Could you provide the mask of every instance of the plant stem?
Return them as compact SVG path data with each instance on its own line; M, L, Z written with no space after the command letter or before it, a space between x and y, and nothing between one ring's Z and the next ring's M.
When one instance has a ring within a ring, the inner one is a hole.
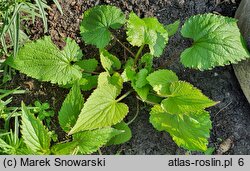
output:
M137 98L137 108L135 116L126 124L129 125L133 122L134 122L134 120L138 117L139 113L139 103Z
M92 71L94 72L82 71L84 73L96 75L98 75L101 73L97 72Z
M134 64L135 67L137 63L137 62L142 51L145 45L144 43L139 49L135 57Z
M154 105L152 106L159 104L151 101L146 100L142 100L139 96L136 96L136 98L143 102L144 102L150 105Z
M115 40L126 50L134 57L135 57L135 54L121 42L116 36L112 35Z
M101 149L99 147L98 151L99 155L102 155Z
M127 96L133 92L133 90L130 90L127 92L119 98L116 100L118 102L122 100L127 97Z

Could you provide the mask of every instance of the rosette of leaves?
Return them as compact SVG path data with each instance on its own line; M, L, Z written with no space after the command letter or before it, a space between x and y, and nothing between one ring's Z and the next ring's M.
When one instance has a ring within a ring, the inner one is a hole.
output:
M129 114L129 108L122 100L132 93L143 102L153 105L150 114L150 122L159 131L166 131L171 135L176 144L188 150L201 151L206 151L211 127L211 122L209 114L205 109L216 104L190 83L179 80L177 75L172 71L166 69L158 70L153 69L153 57L158 57L162 54L170 36L174 35L178 31L179 21L169 25L165 26L156 19L151 17L142 19L131 12L127 20L121 10L112 6L103 5L93 7L84 13L80 28L82 37L85 43L96 46L99 50L100 56L99 60L93 58L89 59L84 58L79 46L71 39L66 39L66 45L63 50L59 50L48 37L26 44L19 52L16 58L11 58L7 61L11 66L32 77L44 81L49 81L67 87L72 87L62 105L59 115L59 122L61 127L67 134L73 137L66 142L57 144L50 149L53 154L86 154L94 152L104 145L121 144L131 139L131 131L124 119ZM234 20L210 14L194 16L185 23L182 29L182 34L187 37L195 36L196 44L182 53L181 60L185 66L206 69L244 59L248 55L240 35L237 31ZM122 57L110 53L106 47L114 36L113 31L125 25L128 42L133 46L138 46L138 52L126 61L121 61ZM90 90L95 88L84 101L81 90ZM236 41L238 51L232 51L230 41ZM149 52L143 53L145 45L149 47ZM126 83L131 85L125 89L122 84ZM219 41L224 33L223 42ZM224 52L216 52L220 49ZM97 67L99 63L101 67ZM130 87L131 89L125 92Z

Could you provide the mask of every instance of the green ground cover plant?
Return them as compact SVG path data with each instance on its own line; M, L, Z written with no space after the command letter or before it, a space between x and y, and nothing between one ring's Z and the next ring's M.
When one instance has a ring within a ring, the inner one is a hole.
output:
M94 7L84 12L80 28L83 41L87 44L96 46L99 50L99 59L92 58L87 54L83 54L78 44L70 38L65 39L66 45L63 49L59 49L48 35L36 41L26 43L15 55L10 56L6 62L10 66L31 77L39 80L53 83L65 88L70 88L70 92L65 99L58 114L59 125L67 135L65 142L51 142L53 133L43 124L40 119L35 117L33 112L22 103L21 126L22 139L25 145L18 146L27 148L30 154L88 154L98 151L101 146L121 144L129 141L132 135L129 125L132 121L126 122L125 118L129 112L129 108L125 103L124 99L130 95L134 95L142 101L152 106L149 121L157 131L165 131L170 134L177 145L191 151L206 151L212 125L209 112L205 109L218 104L206 96L198 89L188 82L180 80L173 71L166 69L154 69L153 64L154 58L159 58L167 45L169 37L175 34L180 25L179 21L169 25L163 25L156 18L152 17L142 19L132 12L126 17L120 9L113 6L104 5ZM193 45L181 54L181 63L186 67L202 70L212 69L217 66L223 66L249 58L250 54L247 50L245 42L242 37L237 26L237 20L213 14L204 14L190 17L181 28L182 37L193 39ZM126 48L131 55L129 59L125 60L120 56L109 53L111 40L119 41L112 32L123 27L126 31L127 41L133 46L138 47L137 53L133 53L131 49ZM91 94L86 100L83 95L86 91L90 90Z

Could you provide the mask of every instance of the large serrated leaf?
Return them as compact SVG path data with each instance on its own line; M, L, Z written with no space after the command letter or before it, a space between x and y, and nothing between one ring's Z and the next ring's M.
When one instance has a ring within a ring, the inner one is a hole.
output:
M51 139L49 133L49 131L45 128L40 120L34 117L34 115L30 113L30 112L27 108L23 102L22 104L22 117L21 115L22 121L21 132L25 143L27 146L29 148L34 152L38 154L49 154L50 152L50 143Z
M64 85L72 83L76 80L80 79L83 76L78 65L72 64L81 58L82 54L80 49L78 45L71 39L67 37L66 45L61 52L52 41L50 37L45 37L36 41L25 44L19 51L15 59L8 59L7 63L21 72L39 80L44 81L49 81L52 83L57 83L61 85Z
M103 48L108 45L108 44L111 39L111 32L109 31L110 27L112 29L117 29L121 27L125 22L125 16L120 9L114 6L104 5L100 5L102 6L97 6L90 9L84 12L83 20L82 21L80 27L82 37L85 42L85 43L94 45L98 47L99 48Z
M216 104L217 103L213 101L204 95L202 93L200 90L194 87L189 83L182 81L179 81L171 83L170 88L170 94L167 99L163 100L161 104L164 109L169 113L174 114L180 114L192 112L199 111L208 107L210 107Z
M69 132L75 124L79 114L80 114L82 108L84 103L84 100L80 90L80 88L78 84L74 84L66 98L63 103L61 108L59 112L59 116L58 117L61 128L66 132Z
M127 115L128 111L128 107L126 104L118 102L116 99L117 95L117 87L110 84L106 84L99 87L95 90L87 100L80 114L75 126L72 129L69 134L73 134L77 132L87 130L91 130L104 127L111 126L117 123L118 123Z
M192 113L182 115L170 114L163 110L160 105L156 105L151 109L150 116L150 121L153 125L158 131L166 131L170 134L177 145L184 148L188 150L202 151L206 151L207 147L210 130L212 128L209 113L205 111L199 111Z
M177 75L173 72L165 69L166 70L158 70L150 74L147 78L148 81L151 86L153 87L154 91L156 91L158 95L162 96L166 96L170 94L170 84L173 82L178 81L178 79Z
M145 44L149 45L150 51L151 54L157 57L158 57L162 54L165 47L168 41L168 34L163 25L155 18L147 18L141 19L135 14L134 13L130 13L127 28L127 34L128 38L127 39L130 43L131 45L136 46L141 46Z
M185 50L181 55L181 61L185 67L195 68L202 70L214 68L216 66L222 66L227 65L231 63L236 63L240 61L250 57L250 55L247 50L245 42L243 39L237 26L237 21L236 19L220 16L213 14L203 14L194 16L187 20L182 28L181 32L184 37L194 39L193 46Z
M111 138L118 135L122 133L123 132L112 128L102 128L104 129L99 129L90 131L86 131L78 133L74 135L73 136L73 141L71 142L60 144L55 145L52 147L52 151L53 153L58 155L67 154L90 154L96 151L101 147L107 143Z

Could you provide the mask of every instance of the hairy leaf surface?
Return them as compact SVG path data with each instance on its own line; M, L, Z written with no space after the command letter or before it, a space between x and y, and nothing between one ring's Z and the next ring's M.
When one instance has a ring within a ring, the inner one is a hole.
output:
M121 27L125 22L125 16L119 8L113 6L105 5L100 5L102 6L97 6L90 9L84 12L83 20L82 21L80 27L82 37L85 42L85 43L90 44L97 46L97 48L103 48L108 45L108 44L111 39L111 32L109 31L110 27L112 29L117 29Z
M71 142L66 143L58 144L52 147L52 151L53 153L58 155L67 154L90 154L97 151L97 150L108 142L113 137L118 135L122 133L123 132L112 128L107 127L109 128L98 129L90 131L86 131L78 133L73 135L73 141Z
M130 13L127 28L127 34L128 38L126 39L129 41L131 45L135 46L139 46L139 47L145 44L149 45L150 51L150 53L154 56L158 57L162 54L165 47L168 41L168 34L163 25L155 18L147 18L141 19L134 13Z
M83 96L82 96L79 85L78 84L74 84L66 98L63 103L61 108L59 112L59 122L61 127L65 132L69 132L73 127L74 126L83 106L84 102Z
M156 91L158 95L162 96L166 96L170 94L170 84L173 82L178 81L178 79L177 75L173 72L165 69L166 70L158 70L150 74L147 78L148 81L151 86L153 87L154 91Z
M181 60L182 64L186 67L194 68L202 70L214 68L216 66L222 66L227 65L231 63L236 63L240 61L250 57L250 55L247 50L245 42L243 39L237 26L237 21L236 19L220 16L213 14L204 14L198 15L192 17L186 21L181 31L182 35L187 38L192 38L194 41L193 46L185 50L181 55Z
M15 59L10 59L7 63L16 69L20 70L22 73L26 74L31 77L35 78L42 81L50 81L51 83L55 83L63 85L69 84L81 78L82 74L80 70L80 67L73 63L79 60L83 56L80 49L76 42L69 38L68 37L66 41L66 45L62 51L58 49L54 43L52 42L50 37L45 37L36 41L25 44L19 51Z
M170 114L163 110L160 105L156 105L151 109L150 116L150 121L153 125L158 131L166 131L170 134L177 145L184 148L188 150L202 151L206 151L207 147L210 130L212 128L209 113L205 111L199 111L187 114L181 115L174 114Z
M161 104L164 109L169 113L173 114L186 113L198 111L212 106L216 104L217 103L213 101L204 95L202 93L200 90L194 87L189 83L182 81L179 81L171 83L170 88L170 94L167 99L163 100Z
M50 136L49 131L45 128L40 120L34 117L34 115L30 113L30 112L27 108L23 102L22 104L22 117L21 115L22 121L21 132L25 143L27 146L29 148L34 152L38 154L49 154L50 152L50 143L51 139Z
M98 81L98 87L100 87L100 88L105 85L111 85L115 86L116 90L116 95L118 96L120 94L123 87L123 80L120 74L116 72L112 75L111 75L107 72L103 72L99 74Z
M117 88L110 84L106 84L108 85L103 85L95 90L87 100L80 114L75 126L72 129L69 134L72 134L81 131L87 130L91 130L104 127L111 126L115 124L120 122L126 116L128 112L128 107L126 104L118 102L116 99L117 95Z

